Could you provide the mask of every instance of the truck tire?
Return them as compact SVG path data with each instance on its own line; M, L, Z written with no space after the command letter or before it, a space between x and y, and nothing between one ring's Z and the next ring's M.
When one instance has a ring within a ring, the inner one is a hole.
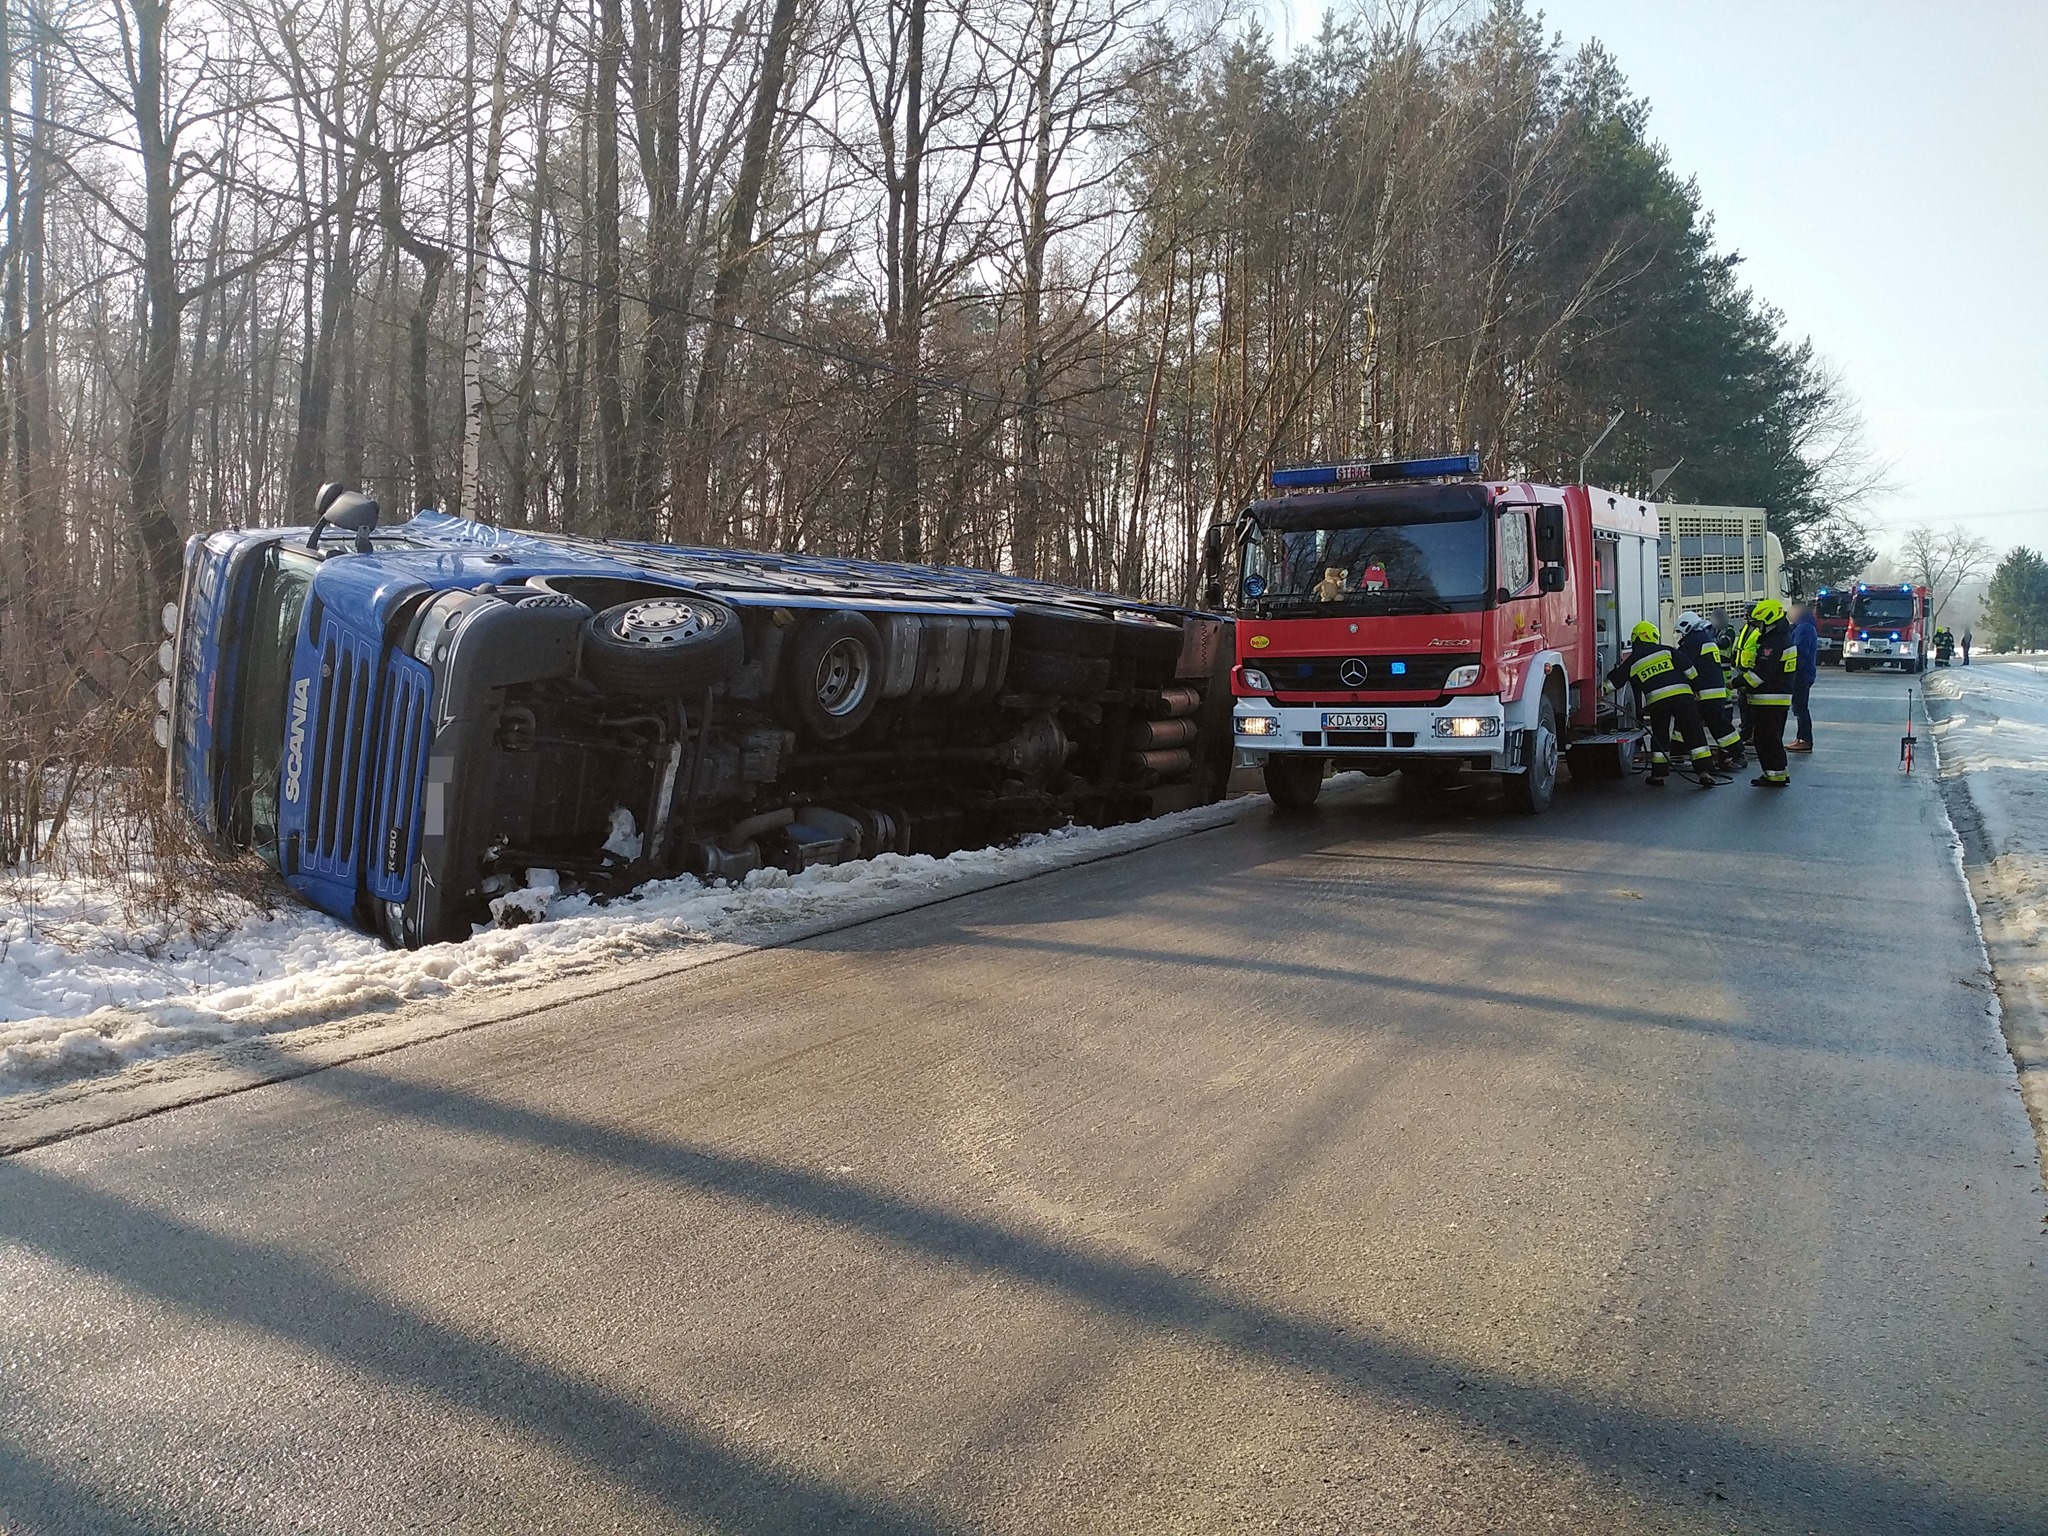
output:
M872 714L882 689L882 647L878 629L866 615L848 609L822 612L804 624L783 654L779 693L788 720L817 740L836 741L855 733Z
M684 697L727 679L741 664L745 642L737 613L725 604L693 594L680 592L642 597L601 611L585 624L581 671L601 691L636 697Z
M1289 753L1269 756L1264 764L1263 777L1277 814L1289 815L1303 814L1314 806L1319 796L1324 776L1325 760L1319 757Z
M1503 776L1503 789L1510 807L1523 814L1539 814L1549 808L1554 797L1560 748L1557 709L1553 695L1546 690L1540 703L1538 720L1527 743L1527 766L1521 773Z
M1014 609L1010 622L1013 644L1025 649L1091 658L1110 658L1115 648L1117 626L1113 620L1079 611L1047 605L1023 604Z
M1070 697L1090 697L1104 693L1110 681L1111 662L1108 656L1084 656L1066 652L1018 648L1010 656L1005 685L1012 692Z

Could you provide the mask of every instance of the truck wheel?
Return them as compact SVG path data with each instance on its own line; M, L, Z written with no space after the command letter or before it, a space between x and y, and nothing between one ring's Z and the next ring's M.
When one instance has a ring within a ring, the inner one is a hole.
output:
M1006 687L1015 692L1073 697L1092 697L1106 691L1110 680L1111 662L1107 656L1083 656L1068 652L1019 649L1011 653L1005 680Z
M1263 769L1264 781L1277 813L1300 814L1312 808L1318 799L1323 781L1325 762L1320 757L1291 754L1276 754L1267 758Z
M1522 773L1503 777L1503 790L1511 807L1524 814L1538 814L1548 809L1553 799L1556 785L1559 748L1557 712L1553 697L1547 691L1541 701L1538 721L1527 744L1527 766Z
M844 610L825 612L804 625L782 661L781 697L791 721L818 740L839 740L854 733L871 715L880 696L882 647L876 625L862 613Z
M1014 644L1018 647L1041 652L1054 652L1089 658L1110 658L1115 647L1117 626L1112 620L1079 611L1045 605L1025 604L1014 609L1010 622Z
M641 598L613 606L594 616L585 627L582 660L583 675L602 691L640 697L676 697L725 680L739 667L745 645L740 623L733 609L713 600L681 592Z

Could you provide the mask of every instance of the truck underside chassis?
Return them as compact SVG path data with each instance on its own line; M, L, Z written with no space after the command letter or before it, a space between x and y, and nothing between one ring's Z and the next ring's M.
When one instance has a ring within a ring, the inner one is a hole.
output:
M427 762L416 819L394 807L385 825L420 827L412 859L394 833L365 851L384 865L368 882L376 923L393 942L414 945L462 935L535 867L555 870L569 886L609 894L679 872L730 880L767 866L791 871L889 852L943 854L1077 821L1106 826L1220 797L1230 766L1227 621L1025 605L1012 611L887 613L832 607L732 607L683 591L574 579L434 597L414 620L406 650L432 671L431 740L420 726L413 749ZM409 865L407 889L377 901L379 877L391 885ZM381 735L404 755L404 723ZM402 763L380 779L408 781Z

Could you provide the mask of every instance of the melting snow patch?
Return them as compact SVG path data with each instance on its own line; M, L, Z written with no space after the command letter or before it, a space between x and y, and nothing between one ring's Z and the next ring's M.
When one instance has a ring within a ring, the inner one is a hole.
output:
M687 876L653 883L607 905L562 890L554 871L530 870L526 886L492 900L493 914L503 926L478 928L469 940L401 953L307 908L292 906L268 914L252 907L226 933L210 941L132 933L111 895L84 882L43 877L0 879L0 1095L25 1092L238 1038L369 1016L456 994L539 985L705 941L769 942L806 924L878 914L923 895L1036 873L1233 821L1265 798L1256 796L1108 829L1070 828L1025 839L1016 846L963 851L944 858L892 854L793 874L758 869L736 885L707 885ZM613 819L614 840L638 842L627 812Z

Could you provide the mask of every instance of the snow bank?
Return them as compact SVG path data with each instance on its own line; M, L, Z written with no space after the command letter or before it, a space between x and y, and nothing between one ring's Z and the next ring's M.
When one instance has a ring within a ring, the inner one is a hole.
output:
M270 914L249 906L221 933L208 939L130 932L112 891L83 880L0 878L0 1095L26 1092L219 1042L365 1015L382 1016L425 1001L554 981L681 946L719 940L760 944L825 919L851 920L904 905L904 898L1033 874L1230 822L1264 800L1253 797L1108 829L1070 828L1025 839L1016 846L958 852L946 858L894 855L802 872L756 871L738 885L707 885L688 877L653 883L608 905L561 893L552 871L533 870L526 888L494 903L516 927L478 929L468 941L397 953L325 916L294 905Z
M2048 657L1995 659L1978 656L1969 668L1952 667L1930 674L1926 682L1944 779L1959 777L1982 833L1986 861L1973 880L1998 981L2007 1001L2008 1031L2039 1130L2048 1139Z

